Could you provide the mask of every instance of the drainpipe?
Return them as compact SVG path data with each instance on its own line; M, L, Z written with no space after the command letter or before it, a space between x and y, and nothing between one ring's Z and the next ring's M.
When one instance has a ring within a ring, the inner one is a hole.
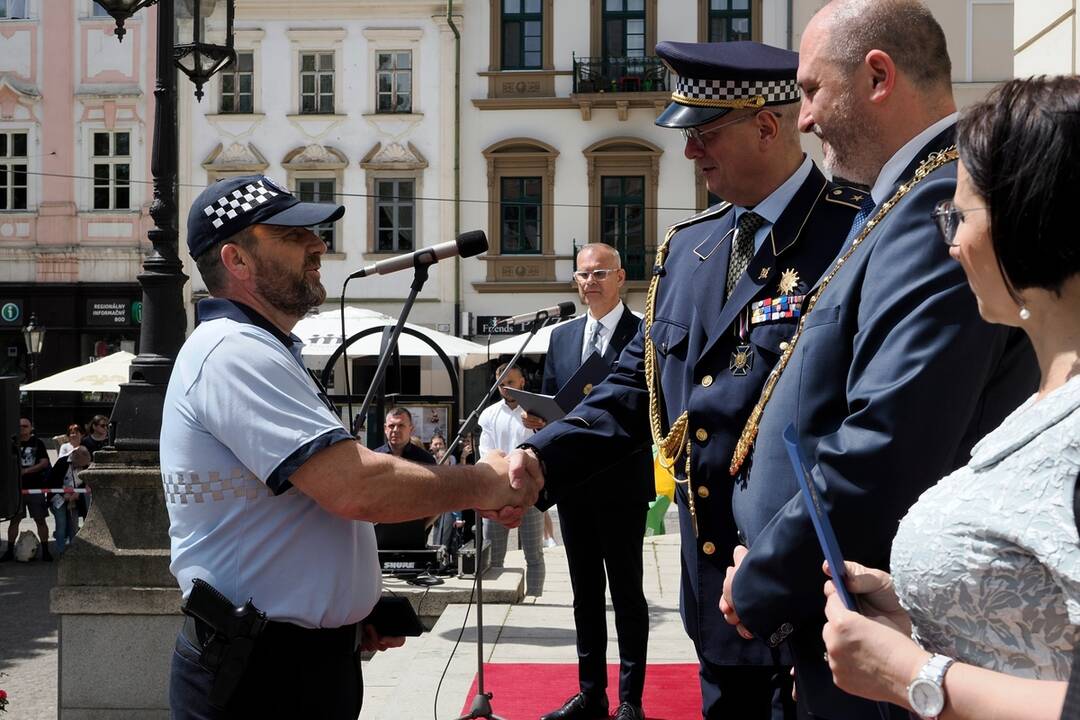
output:
M446 17L447 23L455 37L454 84L454 185L453 190L454 238L460 234L460 87L461 72L460 68L461 42L460 32L452 17L453 0L448 0ZM461 319L462 311L462 290L461 257L455 257L454 262L455 285L454 304L454 321L455 335L460 337L462 333Z
M798 50L792 47L793 43L793 22L794 0L787 0L787 16L786 39L787 43L786 45L789 50Z

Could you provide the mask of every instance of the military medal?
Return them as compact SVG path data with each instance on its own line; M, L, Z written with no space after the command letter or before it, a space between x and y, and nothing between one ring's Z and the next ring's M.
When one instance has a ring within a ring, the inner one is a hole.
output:
M797 271L793 269L789 268L782 273L779 283L778 292L780 296L793 295L801 280Z
M750 344L738 344L732 353L729 365L729 369L734 376L746 376L753 366L753 351Z
M770 273L771 268L767 267L763 267L760 271L758 277L759 280L763 280L767 279L767 278Z

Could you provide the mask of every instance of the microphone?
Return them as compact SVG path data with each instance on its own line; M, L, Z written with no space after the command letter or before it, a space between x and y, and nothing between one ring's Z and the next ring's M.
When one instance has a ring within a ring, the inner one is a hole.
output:
M381 275L411 268L434 264L441 260L458 256L464 258L474 256L488 250L488 241L485 234L481 229L463 233L454 240L419 249L411 253L400 255L373 263L349 275L347 280L377 274Z
M538 320L545 320L551 317L563 318L572 316L576 311L576 307L573 302L567 301L555 306L541 309L533 312L517 315L498 321L497 325L502 324L511 325Z

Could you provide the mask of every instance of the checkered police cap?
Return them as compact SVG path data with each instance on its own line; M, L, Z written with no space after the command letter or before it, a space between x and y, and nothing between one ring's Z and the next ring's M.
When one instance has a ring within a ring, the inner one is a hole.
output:
M308 227L339 219L344 214L344 207L330 203L302 202L270 178L260 175L252 175L221 180L206 188L194 201L188 215L188 247L192 258L196 259L212 246L255 224L266 224L299 227Z
M709 123L736 108L755 109L799 101L800 93L796 80L798 61L797 53L755 42L739 41L711 43L660 42L656 47L656 53L676 76L672 102L656 121L660 126L683 128Z

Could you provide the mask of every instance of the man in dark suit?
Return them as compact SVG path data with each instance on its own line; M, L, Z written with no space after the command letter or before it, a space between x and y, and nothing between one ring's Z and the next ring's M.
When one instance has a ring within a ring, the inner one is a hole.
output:
M619 707L614 717L624 720L644 720L642 709L649 617L642 586L643 564L642 552L648 502L656 497L651 454L645 445L559 499L558 510L574 596L574 614L579 665L579 693L570 698L562 707L544 716L541 720L575 720L608 716L606 657L607 635L605 585L610 588L620 655ZM621 352L637 333L640 321L620 299L620 290L626 280L618 251L603 243L586 244L578 253L574 276L580 297L589 310L586 315L559 326L552 332L546 358L542 392L554 396L591 354L598 353L614 370ZM544 420L529 416L525 425L538 429L544 426Z
M731 467L738 475L732 511L746 548L735 549L721 610L744 637L755 636L774 648L786 644L794 656L800 715L841 720L878 719L877 707L837 690L823 656L822 553L780 437L787 424L793 423L846 559L885 568L897 522L924 490L967 460L973 442L990 431L1033 390L1038 376L1029 344L1019 330L983 322L960 265L951 260L929 215L938 202L953 197L956 173L950 63L942 30L929 11L916 0L838 0L819 11L803 34L798 78L804 93L800 127L823 138L827 168L870 187L875 207L866 222L858 222L836 262L816 291L778 367L779 381L764 393L742 435Z
M705 44L661 42L655 51L678 75L672 103L656 123L685 131L685 155L696 163L711 192L728 200L671 228L657 255L644 327L621 355L617 370L564 420L551 425L529 440L530 450L510 456L512 472L531 466L534 454L544 462L546 483L540 504L562 499L576 475L585 475L604 457L619 457L653 441L660 449L660 459L676 473L682 545L681 611L684 625L699 655L704 718L762 720L794 716L787 653L759 640L744 642L721 616L718 606L728 559L739 541L729 501L737 483L726 470L736 439L766 379L795 330L804 298L836 255L866 194L830 183L802 152L798 128L797 54L752 42Z

